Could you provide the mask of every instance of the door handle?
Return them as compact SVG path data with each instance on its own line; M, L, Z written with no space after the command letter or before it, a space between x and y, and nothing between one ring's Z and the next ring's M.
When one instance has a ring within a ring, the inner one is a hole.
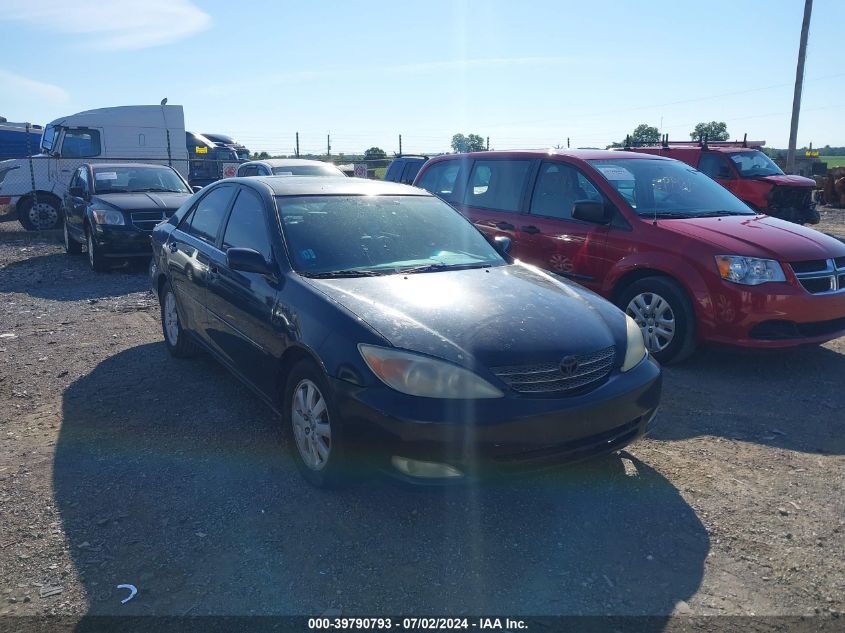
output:
M501 230L514 230L515 226L507 222L498 222L494 225Z
M520 227L523 232L530 234L537 234L541 232L536 226L532 225L527 225L529 226L524 226Z

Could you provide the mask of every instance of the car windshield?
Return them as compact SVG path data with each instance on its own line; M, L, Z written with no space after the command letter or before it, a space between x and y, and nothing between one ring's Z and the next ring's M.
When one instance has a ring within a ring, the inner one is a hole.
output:
M732 153L728 155L733 162L736 168L744 178L750 178L777 175L783 175L782 170L764 153L758 150Z
M619 158L619 159L588 160L598 172L626 201L639 215L669 218L701 217L715 215L753 215L752 211L730 192L704 174L681 162L672 160Z
M342 176L343 172L331 165L292 165L286 166L273 167L272 171L274 175L316 176Z
M117 166L95 168L94 173L94 194L140 192L164 192L191 193L187 186L175 171L167 167L152 166L148 167L140 166L125 167Z
M356 195L285 197L279 199L280 213L286 242L293 267L298 273L310 276L353 276L357 275L428 272L451 269L502 265L506 262L482 235L464 217L435 197L399 195L372 196Z

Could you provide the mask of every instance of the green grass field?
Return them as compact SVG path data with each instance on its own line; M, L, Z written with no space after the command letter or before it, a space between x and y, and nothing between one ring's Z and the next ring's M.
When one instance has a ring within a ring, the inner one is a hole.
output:
M845 166L845 156L821 156L821 160L827 163L828 169Z

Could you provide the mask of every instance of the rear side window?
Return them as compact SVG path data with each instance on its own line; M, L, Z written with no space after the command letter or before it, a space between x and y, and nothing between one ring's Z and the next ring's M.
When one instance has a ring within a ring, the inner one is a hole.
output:
M271 248L265 220L264 206L260 197L251 191L242 189L236 199L229 217L223 239L223 250L230 248L249 248L261 253L268 262L271 258Z
M714 179L727 179L732 177L732 173L724 157L718 154L710 153L703 153L698 166L699 171Z
M562 219L572 219L573 202L586 200L603 201L602 194L573 166L558 162L544 162L541 166L533 192L530 210L532 214Z
M454 191L456 182L461 168L461 163L457 161L444 161L430 166L424 173L417 185L418 186L438 196L448 199Z
M465 195L465 202L468 206L479 207L497 210L518 212L520 208L520 203L529 172L530 160L506 160L484 161L475 161Z
M192 215L188 232L198 238L211 244L215 243L219 228L224 217L233 193L233 188L229 186L222 186L212 191L200 200Z
M402 171L405 161L399 160L395 160L391 162L385 175L385 180L395 182L399 181L400 175Z
M100 134L98 130L78 128L66 130L62 144L61 155L63 157L80 158L98 156L101 154Z
M245 166L241 166L238 170L238 176L243 177L254 176L258 176L258 167L255 165L247 165Z
M412 160L414 161L408 161L402 173L401 182L407 184L411 184L422 166L424 161Z

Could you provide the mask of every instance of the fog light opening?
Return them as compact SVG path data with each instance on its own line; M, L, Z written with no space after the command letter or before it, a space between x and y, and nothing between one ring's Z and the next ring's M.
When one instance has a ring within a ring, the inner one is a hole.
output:
M462 477L463 473L456 468L448 464L433 462L416 460L399 456L392 456L391 461L392 465L398 470L406 475L417 478L439 479L446 478L455 478Z

